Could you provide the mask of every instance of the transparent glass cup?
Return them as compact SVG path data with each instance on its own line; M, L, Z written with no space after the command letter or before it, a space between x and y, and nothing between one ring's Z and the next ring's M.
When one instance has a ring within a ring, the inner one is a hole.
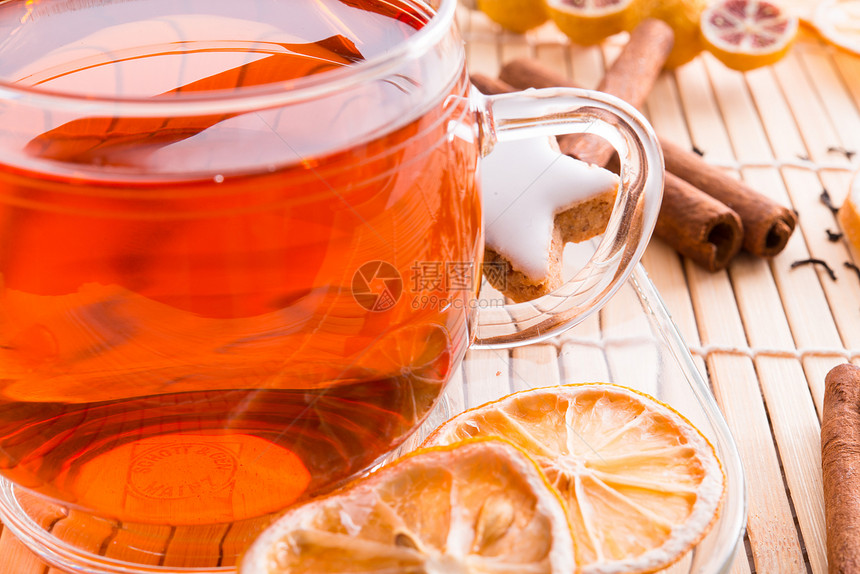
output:
M335 488L384 460L420 425L437 402L467 348L522 345L556 335L599 309L625 281L644 250L656 220L662 192L662 158L654 134L640 114L616 98L594 92L558 88L484 98L470 87L454 2L331 0L324 3L132 0L109 2L21 2L0 5L0 89L0 369L0 518L30 547L52 565L80 572L232 572L237 556L285 507ZM529 303L486 309L478 302L483 244L478 163L500 140L588 132L607 138L621 156L620 188L610 221L591 259L560 289ZM286 28L295 21L325 28L309 41Z

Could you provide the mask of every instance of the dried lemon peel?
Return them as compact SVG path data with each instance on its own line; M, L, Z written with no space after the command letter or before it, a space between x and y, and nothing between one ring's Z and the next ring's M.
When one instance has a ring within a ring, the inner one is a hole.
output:
M604 383L558 386L519 392L461 414L442 425L428 437L424 445L438 445L478 436L502 436L524 450L541 468L565 501L577 545L577 559L582 574L607 574L619 572L652 572L671 565L700 541L716 521L725 490L725 476L711 444L686 418L670 407L638 391Z
M444 574L571 573L576 570L573 541L561 500L537 466L521 450L499 439L472 439L461 443L415 451L334 493L290 509L255 541L241 562L241 574L374 572Z

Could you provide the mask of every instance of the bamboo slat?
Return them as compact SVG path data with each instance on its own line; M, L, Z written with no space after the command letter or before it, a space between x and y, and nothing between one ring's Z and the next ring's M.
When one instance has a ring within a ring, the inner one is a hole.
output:
M790 506L784 493L772 500L763 498L767 493L755 491L765 484L762 477L781 482L779 467L761 397L757 390L747 388L756 379L752 364L748 358L729 355L705 353L714 390L737 440L746 471L759 479L759 486L749 486L749 532L752 556L758 571L795 571L803 562L799 541L792 525ZM705 152L705 158L731 164L733 159L730 141L722 120L722 115L703 63L700 59L674 74L675 85L670 89L671 79L667 74L658 85L661 91L649 98L648 112L658 133L682 145L685 139ZM747 343L740 317L731 312L737 308L727 272L708 274L687 262L687 280L703 344L745 349ZM720 330L713 328L711 323L721 324L724 320L727 324ZM746 393L735 392L733 383ZM728 378L716 376L720 372L726 373ZM744 566L735 566L742 571Z
M659 342L655 339L647 319L641 312L641 308L635 293L628 285L614 296L613 303L601 313L602 327L609 332L613 331L613 326L624 325L625 338L621 341L606 340L605 350L611 381L635 389L653 396L657 396L660 379L660 371Z
M117 531L107 542L103 550L103 555L122 561L153 565L158 565L162 563L161 558L170 540L171 528L166 526L144 525L127 525L122 529Z
M605 381L609 379L608 365L602 348L597 343L600 336L599 318L595 315L579 325L574 339L570 334L564 335L559 339L560 349L560 367L564 382L576 382Z
M748 534L750 539L752 556L757 572L799 572L804 564L798 534L795 530L789 501L784 488L777 454L762 397L759 391L755 369L751 357L729 352L715 352L707 355L707 364L715 395L736 440L747 477L748 507ZM723 347L744 346L745 340L741 318L731 301L734 296L730 284L722 274L710 274L697 268L690 268L695 278L691 283L691 292L700 322L703 342Z
M511 389L511 366L507 351L499 350L479 350L470 352L464 361L464 370L466 407L471 408L495 399L501 395L508 394Z
M538 344L514 349L511 354L511 384L513 392L534 388L558 385L562 383L557 348L550 344Z
M117 523L110 521L81 515L77 510L70 510L67 517L60 520L54 524L51 530L57 536L82 549L97 554L102 552L116 532Z
M820 429L811 396L807 392L806 383L799 360L795 358L756 356L755 363L760 385L769 410L772 430L779 448L787 483L793 498L802 502L795 506L813 573L826 573L824 539L824 505L816 495L822 490L820 460ZM734 292L751 348L790 352L794 350L792 333L770 270L766 263L748 258L741 258L730 266L729 272L734 284L743 284L745 288ZM723 113L725 125L736 154L752 162L772 160L772 155L742 77L707 59L706 63L717 100L723 110L731 110L731 114ZM775 197L775 189L779 188L781 199L787 199L778 179L769 181L779 173L773 168L750 168L743 170L747 183L757 182L755 189ZM767 181L773 186L762 185Z
M11 574L43 574L48 570L46 566L24 547L24 545L13 536L10 530L4 528L0 533L0 566L0 572Z

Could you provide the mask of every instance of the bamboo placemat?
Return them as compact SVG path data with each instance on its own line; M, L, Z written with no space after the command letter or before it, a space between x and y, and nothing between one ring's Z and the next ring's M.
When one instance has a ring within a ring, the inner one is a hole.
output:
M687 343L699 369L708 380L736 440L748 480L748 531L730 572L773 574L808 572L825 574L826 563L819 438L824 375L836 364L850 360L860 365L860 278L842 265L851 258L843 241L829 241L826 230L839 230L833 214L819 199L825 188L837 207L845 199L852 174L860 164L860 116L860 57L839 51L805 33L786 58L774 66L742 74L728 70L707 54L676 71L662 73L643 111L661 136L703 151L706 160L725 168L772 198L797 210L800 225L783 252L769 261L742 254L724 271L710 273L683 259L659 240L652 241L643 261ZM622 36L593 49L572 46L550 23L524 36L503 33L480 13L463 10L460 15L471 70L494 76L504 61L527 55L565 72L579 85L595 88L624 41ZM550 381L574 367L560 345L511 351L506 358L479 351L468 357L462 376L479 380L488 373L512 370L525 361ZM5 528L0 535L0 574L57 574L29 554ZM793 262L812 257L828 262L838 276L834 281L818 266L791 267Z

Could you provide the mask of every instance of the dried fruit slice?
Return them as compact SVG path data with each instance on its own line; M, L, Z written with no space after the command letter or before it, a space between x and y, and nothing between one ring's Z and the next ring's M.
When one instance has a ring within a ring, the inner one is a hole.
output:
M571 534L561 500L536 465L521 451L501 440L475 440L415 452L331 495L294 507L264 532L248 550L239 570L244 574L406 573L506 574L515 572L571 574L576 568Z
M825 0L819 3L812 16L812 23L824 39L837 46L855 53L860 54L860 0Z
M751 0L719 0L708 7L701 15L701 27L703 39L708 50L729 68L744 71L775 63L787 53L798 31L798 19L776 4L767 1Z
M476 0L477 7L491 19L507 30L518 33L523 33L547 21L548 15L545 9L543 0Z
M548 14L558 27L572 42L582 45L590 45L598 43L610 36L620 32L632 30L641 18L639 6L642 0L546 0L546 7Z
M456 416L431 433L424 445L446 444L473 437L502 436L521 448L541 466L550 482L559 490L567 506L576 545L580 574L652 572L674 563L702 538L715 521L724 493L724 474L711 444L685 419L669 407L639 392L609 384L584 384L523 391Z
M669 24L673 30L675 38L673 47L665 64L666 68L673 69L686 63L702 52L704 45L701 37L700 18L707 5L706 0L652 0L652 4L647 16L660 19Z

